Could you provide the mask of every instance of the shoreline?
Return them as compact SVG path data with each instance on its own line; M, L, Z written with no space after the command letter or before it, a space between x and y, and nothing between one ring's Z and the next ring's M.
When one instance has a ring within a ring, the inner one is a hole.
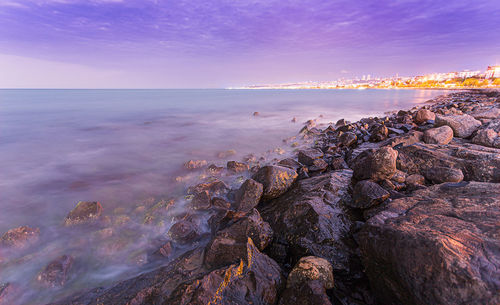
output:
M446 232L444 225L466 230L460 221L477 226L481 221L488 224L499 218L500 173L494 170L500 165L500 108L500 92L493 90L489 97L485 90L449 89L431 89L459 91L434 98L433 104L426 103L379 118L365 118L353 123L340 120L334 125L320 130L314 121L308 121L297 137L311 143L310 147L301 147L296 155L261 167L258 163L229 161L225 168L207 165L193 166L195 171L211 172L213 179L188 188L186 202L194 213L185 213L170 229L167 237L147 259L156 264L170 260L174 248L188 245L190 250L161 267L107 288L98 288L55 304L96 304L100 302L118 304L185 303L210 304L333 304L337 302L363 304L422 304L429 302L453 304L461 294L474 296L484 304L493 304L499 300L495 295L493 279L498 275L499 265L487 258L500 256L490 244L492 236L488 230L480 228L473 232L480 240L479 245L466 234L452 237L478 252L467 257L457 248L459 255L443 253L438 241L452 250L458 246L446 240L453 232ZM99 203L91 202L75 208L66 219L66 223L95 223L102 209ZM461 278L466 283L458 286L452 279L466 269L475 269L475 259L487 259L493 266ZM463 203L484 213L464 220L463 209L454 209L452 203L459 189L463 194ZM217 173L228 170L248 178L235 189L217 178ZM16 294L15 285L0 283L0 302L13 299ZM165 202L150 212L150 218L159 219L167 216L172 203ZM426 288L412 287L411 283L433 278L438 275L444 280ZM466 267L447 269L432 264L456 259ZM406 248L417 252L417 262L407 256ZM402 249L390 251L386 246L394 241ZM492 203L486 207L478 206L477 197ZM426 239L425 232L437 231L435 238ZM428 219L431 224L422 225L414 219ZM440 220L451 213L458 214L454 219ZM429 273L413 271L410 266L423 270L432 269ZM440 299L437 292L447 290L451 291ZM55 263L71 265L66 257ZM397 280L401 282L400 287L387 284ZM398 222L405 222L408 226L398 227ZM425 260L428 252L434 261ZM483 282L473 282L480 275ZM200 228L207 226L208 232Z

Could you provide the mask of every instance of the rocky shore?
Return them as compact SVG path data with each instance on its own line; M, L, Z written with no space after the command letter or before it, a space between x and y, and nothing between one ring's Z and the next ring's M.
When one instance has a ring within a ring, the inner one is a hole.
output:
M281 304L500 304L500 92L476 90L441 96L419 107L388 114L384 117L365 118L353 123L342 120L329 126L316 126L314 121L307 122L299 135L311 145L298 149L294 157L263 164L249 159L244 162L230 161L224 169L199 160L185 163L190 170L209 173L210 179L187 189L189 211L177 217L164 240L151 247L146 264L156 264L152 270L109 287L94 288L52 304ZM73 257L64 255L49 263L35 280L48 287L59 287L64 285L74 261ZM35 243L40 231L29 227L19 227L6 232L0 239L0 248L7 254ZM102 221L102 205L97 202L81 202L67 216L62 225L69 227ZM150 208L143 218L146 223L158 222L168 214L174 202L162 201ZM15 283L0 283L0 304L13 304L18 290ZM247 177L236 189L216 177L224 170ZM183 245L190 245L185 252L172 258L175 249L183 249Z

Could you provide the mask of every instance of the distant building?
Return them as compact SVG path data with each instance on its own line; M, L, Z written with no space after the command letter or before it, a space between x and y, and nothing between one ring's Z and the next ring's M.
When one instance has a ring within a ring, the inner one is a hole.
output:
M476 76L480 74L481 72L482 71L477 71L463 70L465 71L458 72L457 75L458 77L463 78L468 78Z
M488 67L485 74L485 78L500 78L500 66L488 66Z

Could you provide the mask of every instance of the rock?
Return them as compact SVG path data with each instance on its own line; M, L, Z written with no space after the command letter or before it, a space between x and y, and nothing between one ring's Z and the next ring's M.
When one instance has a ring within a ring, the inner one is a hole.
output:
M161 223L165 217L169 214L170 209L175 205L175 201L173 199L171 200L161 200L159 201L150 208L148 210L145 215L143 219L143 224L145 224L149 225Z
M248 215L230 222L218 230L213 238L207 246L204 263L211 268L224 266L236 263L245 258L247 254L247 242L248 238L252 239L259 250L263 250L271 242L273 235L273 231L267 222L264 221L257 210L253 209Z
M482 109L474 112L470 114L476 119L478 120L483 119L495 119L500 118L500 109L498 108L492 108L488 109Z
M491 147L495 147L495 141L498 137L498 133L496 132L492 129L483 129L478 131L476 135L472 138L472 142L476 144Z
M33 228L26 226L23 226L15 228L9 230L0 237L0 248L4 248L23 249L37 242L39 238L40 232L39 228Z
M194 194L194 196L190 203L191 208L195 210L208 210L211 206L211 199L208 191L205 190L198 193Z
M264 188L263 198L267 200L279 197L287 191L291 186L298 176L295 170L289 168L278 166L263 166L253 177L254 180L262 184Z
M222 167L216 166L215 164L211 164L207 167L206 172L210 175L215 176L220 175L220 173L225 169Z
M453 131L450 126L445 125L445 126L430 129L425 131L423 137L424 142L430 144L442 144L444 145L450 143L453 138Z
M224 199L219 197L213 197L211 201L211 206L212 208L226 210L231 208L231 203Z
M235 161L231 161L227 162L227 167L229 171L235 173L240 173L249 170L249 166L247 164Z
M383 188L377 184L369 180L364 180L358 182L355 186L353 192L353 200L350 202L346 202L347 205L354 208L358 208L365 209L381 203L389 197L390 193Z
M206 166L207 165L207 161L203 160L189 160L188 162L184 163L184 167L187 169L198 169Z
M80 201L74 209L66 216L64 224L67 226L94 222L94 221L98 220L101 215L102 211L102 205L98 202L86 202Z
M337 127L344 126L349 124L349 121L347 121L344 119L340 119L336 122L335 126Z
M297 304L306 305L332 305L323 285L320 281L310 281L299 287L289 288L285 289L281 296L280 300L278 304L281 305Z
M262 304L276 304L278 300L278 294L283 284L283 280L280 267L271 259L258 251L249 238L245 253L246 260L241 260L239 264L235 264L219 269L213 271L198 279L179 286L173 291L171 295L163 304L191 304L195 305L218 304Z
M322 159L318 159L314 160L312 165L308 167L309 172L321 172L327 169L328 167L328 163Z
M361 257L374 292L378 297L380 303L389 305L404 304L500 304L500 297L498 293L500 273L500 248L500 228L497 223L500 218L500 189L496 183L462 182L441 184L414 192L413 196L393 200L385 210L372 217L357 235Z
M168 235L174 240L181 243L188 243L194 241L200 237L200 233L197 227L193 222L183 219L173 225L168 232Z
M371 135L370 136L370 141L375 142L379 142L384 140L387 139L388 134L388 130L386 126L382 124L375 124L370 130Z
M41 272L37 277L37 281L43 285L49 287L59 287L63 286L67 281L69 276L69 272L73 264L74 260L72 256L66 255L62 255L49 263Z
M459 115L439 116L441 115L436 116L436 125L437 127L446 125L452 128L454 133L454 136L462 138L467 138L473 134L481 125L481 122L475 119L469 115L465 114L463 115Z
M288 158L284 159L279 162L278 161L278 165L294 169L295 170L296 170L302 167L303 165L300 163L291 158Z
M428 170L424 172L425 177L433 183L438 184L448 182L460 182L464 179L464 175L460 169L451 168L447 167L433 167L428 169Z
M258 116L261 114L259 112L255 112L254 111L253 116Z
M421 109L419 110L418 110L415 116L415 121L417 124L421 124L426 122L430 120L434 121L436 116L435 115L432 111L425 109Z
M223 159L227 158L236 154L236 151L232 149L231 150L223 151L218 153L217 156L218 158Z
M415 184L424 185L425 183L425 177L421 175L417 174L412 174L406 178L406 183L409 184Z
M247 212L251 210L256 207L260 200L263 194L263 184L259 183L252 179L247 179L242 185L236 193L236 200L237 210L243 212Z
M399 153L390 147L383 147L376 150L370 149L364 151L355 158L350 165L353 170L353 177L358 180L370 179L374 181L380 181L386 179L390 179L396 171L396 160Z
M286 288L298 288L303 285L310 281L318 281L322 284L325 289L330 289L334 287L333 269L331 264L326 260L322 258L313 256L308 256L306 257L302 257L294 267L288 276Z
M14 302L19 301L20 296L22 292L20 287L18 285L11 283L0 283L0 305L8 305L17 304Z
M309 166L313 165L314 160L322 158L324 154L321 150L317 149L308 149L304 150L300 150L298 154L298 161L303 164Z
M419 143L398 148L399 153L397 161L397 168L410 174L418 174L426 176L426 172L433 167L455 168L461 170L464 176L464 180L469 181L500 182L500 149L488 148L482 146L467 144L455 145L449 144L446 146Z
M214 179L209 182L205 183L201 183L193 187L190 187L187 192L189 194L194 194L199 193L204 191L208 191L211 197L221 196L226 194L229 190L229 188L223 181L216 179Z
M407 177L406 173L399 170L396 170L396 171L392 178L390 179L398 183L404 183L406 181L406 177Z
M400 129L388 127L389 128L387 128L390 136L392 134L397 135L402 135L406 132Z
M349 147L353 145L357 142L357 137L355 133L351 132L346 132L342 134L339 139L340 144L341 144L346 147Z
M333 157L331 161L330 166L333 170L348 169L349 167L345 161L343 157Z

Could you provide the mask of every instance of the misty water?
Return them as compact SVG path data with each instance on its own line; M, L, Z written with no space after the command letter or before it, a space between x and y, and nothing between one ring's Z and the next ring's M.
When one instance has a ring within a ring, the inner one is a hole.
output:
M325 124L344 118L352 121L369 116L380 116L387 111L410 108L445 92L427 90L0 90L0 236L9 229L25 225L40 228L40 239L32 246L19 252L6 254L0 250L0 283L15 283L22 296L18 300L20 304L40 304L83 290L131 277L154 266L146 264L147 252L154 248L154 241L163 238L177 216L184 212L188 187L206 179L202 171L187 171L182 164L189 160L204 160L222 167L229 160L241 160L252 153L263 163L294 154L293 139L287 142L282 140L295 136L306 121L312 119ZM76 258L68 281L63 288L47 288L36 282L37 273L49 262L64 253ZM98 225L63 227L64 218L79 201L100 201L106 221ZM173 198L176 203L175 214L157 223L144 224L144 214L156 201ZM241 181L236 175L222 178L235 189ZM232 149L234 154L218 155Z

